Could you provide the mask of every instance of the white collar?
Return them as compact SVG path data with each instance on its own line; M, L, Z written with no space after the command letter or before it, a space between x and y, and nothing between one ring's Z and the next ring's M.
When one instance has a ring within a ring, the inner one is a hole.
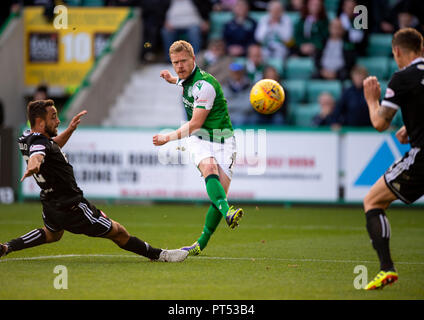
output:
M420 62L424 62L424 57L419 57L415 59L409 64L409 66L416 63Z

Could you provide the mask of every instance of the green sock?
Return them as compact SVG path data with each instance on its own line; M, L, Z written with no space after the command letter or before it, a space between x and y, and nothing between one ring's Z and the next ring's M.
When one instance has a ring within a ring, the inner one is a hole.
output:
M212 174L205 178L206 185L206 189L209 197L212 202L222 215L225 217L229 209L229 206L227 200L225 191L219 180L219 179L218 175Z
M214 232L219 224L222 218L222 214L213 206L215 205L210 205L210 206L206 215L205 223L204 228L202 234L198 240L197 241L199 244L201 250L203 250L206 246L211 236Z

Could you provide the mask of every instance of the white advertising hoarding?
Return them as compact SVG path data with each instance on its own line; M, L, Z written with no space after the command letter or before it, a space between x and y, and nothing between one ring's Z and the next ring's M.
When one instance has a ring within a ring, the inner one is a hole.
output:
M381 133L381 134L369 132L350 132L345 134L342 140L342 151L344 160L343 169L345 173L345 196L344 200L347 202L362 202L367 193L373 184L377 181L394 162L399 159L410 149L410 145L401 145L393 133ZM418 202L424 202L423 198Z
M87 198L177 200L186 200L207 199L204 181L199 172L190 161L185 141L172 142L160 147L153 146L151 137L158 132L151 130L119 129L100 129L80 127L71 138L63 149L74 169L77 182ZM238 153L229 195L231 201L241 200L264 201L308 201L331 202L338 200L338 134L331 132L320 132L257 130L244 130L236 129L236 136ZM24 181L22 187L23 196L36 196L40 191L33 178L31 178Z

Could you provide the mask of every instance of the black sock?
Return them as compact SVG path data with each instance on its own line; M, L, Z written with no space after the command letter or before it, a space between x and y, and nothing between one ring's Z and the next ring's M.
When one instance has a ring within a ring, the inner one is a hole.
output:
M13 251L17 251L28 248L40 245L46 243L46 236L45 231L41 228L39 229L35 229L20 237L12 240L6 243L6 244L8 248L7 254Z
M121 248L146 257L153 260L157 260L162 250L157 248L151 247L148 243L141 240L136 237L132 236L131 235L128 241L124 246L120 246Z
M391 258L389 244L390 237L391 233L389 221L388 220L383 209L372 209L366 212L366 218L367 222L366 225L368 233L374 248L377 252L380 262L380 269L384 271L394 270L393 262Z

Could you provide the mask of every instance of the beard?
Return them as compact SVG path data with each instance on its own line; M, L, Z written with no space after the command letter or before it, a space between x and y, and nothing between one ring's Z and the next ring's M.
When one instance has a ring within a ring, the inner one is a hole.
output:
M53 137L57 136L57 129L56 127L52 128L45 127L47 128L45 130L47 134L51 137Z

